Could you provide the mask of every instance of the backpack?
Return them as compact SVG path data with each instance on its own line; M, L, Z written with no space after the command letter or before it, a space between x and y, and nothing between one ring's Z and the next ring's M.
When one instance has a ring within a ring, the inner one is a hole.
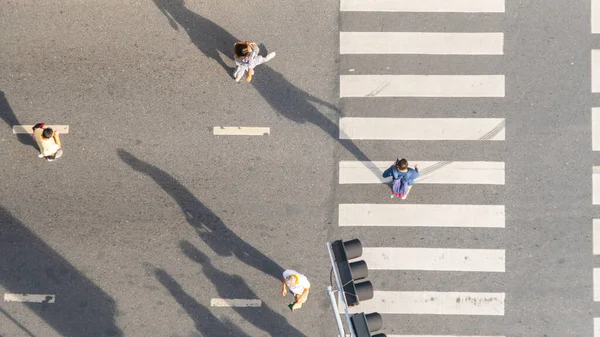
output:
M407 180L409 172L406 172L408 173L404 176L399 177L399 178L394 180L392 186L392 192L395 196L402 197L408 193L408 182Z

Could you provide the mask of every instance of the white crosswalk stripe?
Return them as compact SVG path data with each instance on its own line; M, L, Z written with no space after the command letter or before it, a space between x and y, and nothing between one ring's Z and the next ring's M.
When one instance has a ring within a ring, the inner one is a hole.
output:
M600 91L600 49L595 49L591 51L591 74L592 80L591 85L592 93L599 93Z
M505 80L504 75L340 75L340 97L439 97L505 97Z
M339 226L387 226L410 227L458 227L503 228L505 224L505 210L503 205L447 205L425 204L339 204Z
M415 1L397 0L340 0L340 11L365 11L388 12L462 12L466 13L471 12L479 12L502 13L506 10L504 0L482 0L478 1L468 0L419 0Z
M600 108L596 107L591 109L593 110L591 112L592 116L592 150L595 151L600 151Z
M420 248L364 247L362 258L367 264L370 270L417 270L440 271L459 271L482 272L505 272L505 254L504 250L478 249L458 249L436 248Z
M429 16L432 20L457 13L505 13L505 0L340 0L340 12L350 21L340 33L340 53L351 74L340 74L339 81L340 98L347 103L339 120L339 138L366 149L380 151L389 143L395 146L407 140L411 149L418 149L420 143L429 149L431 144L468 142L483 151L503 143L506 137L506 122L500 109L482 117L471 113L475 108L464 111L442 111L430 111L425 115L418 111L408 113L403 103L411 100L410 106L415 106L414 102L480 102L486 100L500 103L506 94L505 76L500 71L454 72L451 63L440 73L433 68L431 73L414 72L397 65L359 68L357 62L388 62L395 57L412 61L422 58L425 65L443 59L485 63L488 58L496 58L504 54L504 33L496 31L492 27L464 32L416 31L390 31L387 25L382 24L374 30L372 21L362 27L364 20L389 20L401 13L403 19L414 14L420 20ZM445 235L439 238L430 238L437 243L419 246L419 242L403 242L395 246L378 245L378 241L366 243L361 258L375 275L418 275L418 280L427 277L427 289L415 283L409 285L386 278L385 289L375 288L373 299L364 301L358 306L350 308L351 312L377 312L390 315L443 315L502 316L505 311L505 295L497 283L477 284L477 289L470 289L468 283L456 290L456 285L436 284L436 275L452 275L457 278L493 274L498 277L506 272L506 253L501 244L490 247L442 233L462 233L502 231L505 226L505 206L488 200L456 200L425 204L410 202L421 183L448 196L450 185L461 194L467 188L478 191L479 186L495 191L505 186L505 162L499 157L487 162L475 152L461 154L461 161L453 161L443 153L425 153L417 158L407 158L411 164L419 164L419 176L415 181L416 187L407 200L389 199L389 193L383 193L380 200L366 200L356 193L356 186L382 190L390 188L376 185L391 184L391 178L383 178L382 173L392 165L398 149L392 148L387 159L380 152L373 156L365 150L363 159L341 156L338 181L341 193L352 189L352 202L338 202L338 225L343 233L372 238L377 228L386 233L409 233L420 236ZM412 328L402 327L407 334L395 337L460 337L435 335L439 326L419 327L417 322ZM592 70L598 72L598 79L591 82L600 89L600 50L597 63L593 52ZM600 130L592 141L594 149L600 150ZM600 204L600 172L594 194ZM385 116L376 108L380 103L385 106ZM365 106L375 107L364 111L350 110ZM495 331L494 337L504 336L503 331ZM591 115L600 122L600 113ZM399 115L390 114L397 107ZM362 17L359 12L371 12Z
M592 0L591 3L591 33L594 34L600 34L600 0Z
M600 166L595 166L593 167L592 176L592 183L593 193L592 197L593 205L600 205Z
M378 312L381 314L420 314L443 315L504 315L504 307L505 293L454 292L416 291L374 291L374 295L373 299L366 301L362 301L359 305L349 308L349 313L370 312Z
M353 117L344 117L339 120L340 139L361 139L384 140L480 140L484 141L493 140L505 140L505 121L501 118L375 118Z
M340 54L417 54L460 55L503 55L503 33L442 33L420 32L340 32Z
M415 163L418 163L420 176L415 180L416 183L423 184L479 184L504 185L505 181L505 164L502 162L491 162L479 161L467 162L445 161L429 161L411 160ZM387 161L376 161L372 162L354 161L339 161L339 184L370 184L391 183L392 177L383 178L382 173L394 163Z

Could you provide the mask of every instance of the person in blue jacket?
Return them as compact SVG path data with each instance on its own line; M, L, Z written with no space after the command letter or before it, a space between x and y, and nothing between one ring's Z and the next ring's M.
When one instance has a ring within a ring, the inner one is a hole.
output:
M405 195L399 196L403 199L407 199L406 198L411 189L415 179L419 176L418 167L417 163L414 165L414 169L408 167L408 161L404 158L399 160L397 159L394 165L389 168L383 173L383 177L387 177L391 176L394 181L398 179L404 179L408 185L408 189ZM394 198L394 193L392 193L391 198Z

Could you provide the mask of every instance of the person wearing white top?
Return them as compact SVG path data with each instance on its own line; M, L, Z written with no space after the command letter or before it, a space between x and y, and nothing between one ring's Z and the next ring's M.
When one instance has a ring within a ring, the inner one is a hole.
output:
M290 305L290 309L293 311L302 307L302 305L306 302L310 287L310 283L307 278L307 277L301 274L294 270L286 270L283 272L282 287L282 295L285 296L287 295L287 288L295 297L295 302Z
M60 139L59 132L54 130L50 128L45 128L45 123L37 123L33 128L33 137L37 143L40 151L38 157L45 158L49 161L53 161L54 159L59 158L62 154L62 145Z

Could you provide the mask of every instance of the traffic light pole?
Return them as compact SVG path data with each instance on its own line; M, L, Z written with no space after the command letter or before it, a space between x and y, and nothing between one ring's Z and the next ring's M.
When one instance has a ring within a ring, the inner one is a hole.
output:
M339 335L339 337L345 337L345 333L338 308L337 307L337 303L331 286L327 286L327 291L334 313Z
M327 244L329 255L336 281L338 292L342 295L339 296L344 304L344 312L351 335L351 337L356 337L355 333L352 327L352 325L343 293L343 288L340 279L339 273L332 249L331 243L327 241ZM331 287L328 287L328 290L331 301L332 307L335 314L336 320L338 327L339 331L341 327L342 334L339 336L344 337L344 332L339 313L337 306L337 301L336 301L332 291L330 291Z

